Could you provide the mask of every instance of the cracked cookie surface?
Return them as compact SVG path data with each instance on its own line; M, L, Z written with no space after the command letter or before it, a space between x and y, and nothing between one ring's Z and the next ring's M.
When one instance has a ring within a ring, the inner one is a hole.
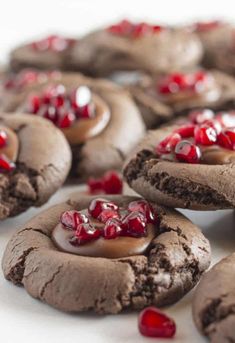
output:
M233 281L235 276L235 254L233 253L219 262L208 272L204 275L196 290L193 302L193 315L196 326L204 335L208 336L213 343L230 343L235 342L235 332L234 328L235 324L235 294Z
M177 211L164 208L152 203L153 208L157 211L160 219L159 234L154 238L145 254L115 259L85 257L59 251L52 241L52 231L57 224L62 212L75 209L80 210L85 209L94 197L85 197L80 194L73 194L67 202L55 206L41 213L25 224L23 228L15 234L9 242L5 251L2 264L4 274L7 279L18 285L23 285L29 294L61 310L75 312L91 310L100 313L117 313L126 309L140 309L151 304L162 306L173 303L178 300L192 288L198 281L202 273L208 268L210 261L210 244L197 227ZM113 201L120 206L124 206L139 198L124 196L105 196L109 200Z
M32 206L39 206L46 202L49 198L63 183L69 171L71 162L71 155L69 147L62 133L50 123L43 119L34 117L26 114L0 114L0 121L1 125L9 128L16 133L19 141L19 150L17 158L15 162L16 166L14 170L8 173L0 173L0 219L15 215L24 211Z

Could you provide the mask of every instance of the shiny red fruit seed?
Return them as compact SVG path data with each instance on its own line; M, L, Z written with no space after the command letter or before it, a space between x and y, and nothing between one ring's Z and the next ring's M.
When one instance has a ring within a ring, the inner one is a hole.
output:
M147 221L147 223L156 223L157 219L157 217L152 207L147 201L143 200L138 200L130 203L129 202L128 209L129 211L134 212L141 212L145 217Z
M112 239L116 238L120 235L122 231L121 224L118 220L114 219L109 219L106 223L104 228L103 231L103 237L106 239Z
M88 223L88 217L84 214L75 210L69 210L71 211L66 211L61 215L60 219L61 225L62 223L65 228L69 228L75 230L76 230L78 226L79 225L83 223Z
M167 95L177 93L186 89L188 89L189 85L189 80L188 75L177 73L173 73L175 74L171 74L165 77L159 82L158 87L158 91L160 94Z
M181 141L181 136L178 134L180 133L172 133L164 139L156 146L156 150L157 154L161 155L164 154L168 154L172 152L177 144L177 143Z
M97 239L101 236L101 230L95 228L95 227L88 223L84 224L80 224L77 228L76 232L75 233L76 240L76 244L81 245L86 243L92 240Z
M95 194L99 193L103 191L103 183L102 179L89 178L87 182L89 194Z
M176 325L174 321L166 315L158 310L158 309L152 306L153 307L148 307L146 308L140 313L138 323L139 330L140 332L143 336L161 338L172 338L175 336L176 330Z
M58 127L63 128L67 128L72 126L76 119L75 115L71 112L65 112L62 117L62 119L61 117L58 123Z
M90 215L94 218L98 218L102 211L107 210L112 210L116 211L118 210L118 206L115 204L104 199L98 198L92 200L88 208L88 211Z
M0 130L0 148L2 148L6 146L7 144L8 137L6 131L5 131L1 129Z
M142 213L138 212L130 212L122 221L122 227L124 231L125 229L125 234L129 236L137 237L146 236L147 232L147 221L145 217Z
M105 173L102 179L103 185L103 189L106 194L121 194L123 189L123 182L118 173L114 171L109 171Z
M119 213L117 211L109 209L104 209L106 210L103 210L100 214L97 219L103 223L105 223L110 219L118 219L119 217Z
M1 154L0 157L0 172L5 172L3 171L9 172L15 169L15 164L11 161L3 154Z
M204 122L208 120L212 120L213 119L215 115L213 111L209 109L204 109L202 110L195 110L191 112L190 113L189 117L192 122L196 124L203 124Z
M215 144L215 143L217 140L217 134L216 130L212 127L205 125L201 125L203 126L198 126L195 128L194 135L195 140L196 144L206 145L207 146Z
M194 124L186 124L182 126L175 130L175 133L177 133L183 138L187 138L192 137L194 136L194 132L195 126Z
M217 141L218 145L219 145L224 148L232 150L235 150L235 128L230 128L226 130L225 130L218 135Z
M201 151L200 151L199 147L188 141L182 141L178 143L175 148L175 155L178 161L188 163L199 163L201 155Z

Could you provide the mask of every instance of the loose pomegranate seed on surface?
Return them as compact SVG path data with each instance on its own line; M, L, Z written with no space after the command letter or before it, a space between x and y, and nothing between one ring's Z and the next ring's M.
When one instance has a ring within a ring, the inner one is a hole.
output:
M8 135L7 135L6 131L5 131L2 129L0 129L0 148L4 148L7 144L8 139Z
M156 150L157 154L168 154L172 152L177 144L177 143L181 141L181 136L178 134L180 133L173 133L169 135L164 139L156 146Z
M126 235L135 237L146 236L147 234L147 221L145 216L140 212L130 212L122 221L122 227L126 234Z
M215 144L217 140L217 134L216 130L212 127L204 124L205 125L198 126L195 128L194 135L195 140L196 144L207 145L207 146Z
M121 222L115 219L109 219L106 223L106 224L103 230L103 237L106 239L112 239L116 238L121 235L122 230L121 226Z
M157 221L157 217L155 213L154 214L154 210L148 202L144 200L135 200L137 201L130 202L128 206L128 210L132 212L140 212L144 214L148 223L156 223Z
M14 163L7 158L4 154L0 154L0 172L9 172L14 170L15 168L15 163Z
M76 230L78 226L79 225L83 223L88 223L88 217L84 214L78 211L74 210L69 210L71 211L66 211L63 213L62 214L60 218L60 222L62 223L65 228L70 228L74 230Z
M107 194L121 194L123 190L123 182L121 178L117 172L113 171L108 171L100 178L89 178L87 182L88 189L90 194L104 193Z
M161 338L172 338L175 336L176 330L176 325L174 321L165 314L156 308L152 306L144 309L139 315L138 323L138 327L140 332L143 336Z
M78 225L77 229L76 230L75 235L76 241L72 240L71 243L74 243L80 245L84 244L93 240L97 239L102 235L101 230L95 228L95 227L88 223Z
M102 179L97 179L92 177L88 179L87 184L88 188L88 192L91 194L97 194L103 191L103 183Z
M188 163L199 163L201 155L201 152L199 148L194 144L188 141L184 140L183 140L176 145L175 150L175 155L178 161Z
M119 208L118 207L115 203L107 201L107 200L100 198L95 198L97 199L93 199L89 205L88 210L89 214L94 218L98 218L102 211L107 210L111 210L118 211Z

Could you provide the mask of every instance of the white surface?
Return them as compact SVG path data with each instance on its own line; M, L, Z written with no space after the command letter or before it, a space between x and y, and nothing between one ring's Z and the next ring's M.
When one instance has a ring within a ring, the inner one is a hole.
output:
M225 17L229 19L234 19L233 12L234 0L224 0L220 2L197 0L192 1L184 0L150 0L146 1L128 0L109 1L105 0L94 1L90 0L10 0L2 1L0 16L0 61L4 61L10 48L19 43L35 36L50 32L58 32L72 34L76 36L98 25L102 25L124 17L139 19L145 18L154 21L175 23L188 22L194 18ZM67 343L76 342L111 343L126 343L151 342L156 340L147 339L140 336L137 329L137 313L128 313L115 316L69 315L55 310L30 297L22 288L17 287L6 281L0 272L0 343L7 343ZM205 234L211 241L214 262L234 251L235 241L234 216L232 211L221 211L204 213L200 212L184 211L186 215L202 228ZM191 307L192 291L187 296L175 305L165 310L177 321L177 335L174 342L186 343L206 342L195 329L191 315ZM13 219L7 220L0 224L0 254L4 252L5 245L15 230L33 215L37 213L42 209L32 209ZM58 192L44 208L51 204L64 200L76 187L66 187Z

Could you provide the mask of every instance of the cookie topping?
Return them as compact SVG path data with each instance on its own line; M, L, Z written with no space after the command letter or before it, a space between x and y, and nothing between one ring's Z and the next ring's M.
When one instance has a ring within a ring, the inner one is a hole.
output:
M7 172L9 172L15 169L15 164L6 157L6 155L2 154L0 154L0 173Z
M6 146L8 141L8 137L7 133L4 129L0 129L0 148L2 148Z
M18 154L19 145L18 138L15 132L9 128L7 127L1 126L0 129L0 173L7 172L9 172L15 169L15 162L17 158Z
M164 159L177 161L187 163L201 163L218 164L229 163L235 161L235 154L226 150L235 150L235 128L230 126L234 124L235 113L233 112L220 113L216 114L212 111L204 108L204 110L192 111L189 117L189 121L182 125L161 141L160 141L156 147L156 153Z
M61 36L55 35L51 35L41 40L40 40L32 42L30 45L33 50L42 52L45 51L61 52L65 50L69 47L73 45L75 42L75 40L73 39L69 39Z
M53 231L53 239L58 247L66 251L82 255L110 257L122 257L132 255L132 250L136 254L144 251L151 241L155 234L155 228L158 223L158 216L150 204L144 200L139 200L131 202L127 207L121 207L113 202L102 198L98 198L91 201L87 210L78 211L74 210L64 212L61 216L60 222ZM116 244L112 250L110 244Z
M108 171L100 178L89 178L87 183L89 192L91 194L97 194L101 193L110 194L121 194L123 189L123 184L122 180L120 176L117 172L113 171Z
M24 111L43 117L49 120L62 130L71 144L78 144L83 143L87 139L100 133L106 126L110 118L110 114L109 109L104 101L99 96L92 94L89 88L85 86L81 86L71 91L67 90L63 84L57 84L48 87L39 94L31 94L27 99Z
M139 330L140 332L143 336L161 338L172 338L175 336L176 330L176 325L174 321L165 314L156 308L152 306L146 308L140 313L138 323Z
M140 38L150 34L160 33L164 28L162 26L156 25L151 25L144 22L138 23L136 24L131 22L127 20L122 20L122 21L118 23L107 28L108 32L109 32L115 35L124 36L130 38Z
M204 32L211 31L225 25L225 23L221 21L217 20L213 20L215 21L202 22L198 22L194 24L194 29L198 32Z

